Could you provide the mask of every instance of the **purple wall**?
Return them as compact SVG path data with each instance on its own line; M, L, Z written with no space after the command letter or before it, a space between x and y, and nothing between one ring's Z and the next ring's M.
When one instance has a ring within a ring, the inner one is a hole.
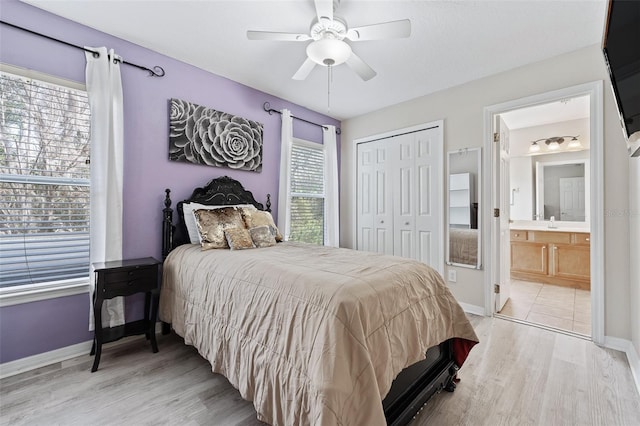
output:
M51 351L63 347L91 340L93 335L88 329L88 308L89 298L88 293L54 299L4 307L0 311L0 320L2 324L0 329L1 337L0 345L3 363L36 354Z
M121 67L124 95L124 238L123 255L128 258L154 256L160 259L161 247L161 226L164 189L171 188L174 203L189 196L194 187L201 186L213 178L224 175L239 179L260 203L265 201L267 192L271 194L273 214L277 217L280 146L280 115L268 115L261 107L266 100L275 109L289 108L294 115L319 123L340 126L338 121L283 100L157 53L14 0L2 0L0 19L78 45L111 47L126 60L149 67L162 66L167 74L162 78L152 78L144 71L125 65ZM178 98L264 123L263 170L259 173L173 162L168 161L168 102L169 98ZM89 338L85 329L88 313L87 299L85 295L0 308L0 363L85 341ZM35 70L75 81L84 82L85 60L82 51L0 24L0 62ZM294 136L313 141L322 141L321 128L294 120ZM31 317L45 318L48 323L60 322L62 329L52 334L36 323L22 320ZM127 313L140 315L141 300L135 298L127 304ZM60 309L63 302L77 304L76 309ZM81 328L65 326L69 324L81 324Z

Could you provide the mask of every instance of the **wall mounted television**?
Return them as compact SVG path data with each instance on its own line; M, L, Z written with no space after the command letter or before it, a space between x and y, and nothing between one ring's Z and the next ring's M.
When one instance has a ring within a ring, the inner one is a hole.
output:
M602 47L619 113L624 133L632 156L640 156L640 0L609 0L608 9Z

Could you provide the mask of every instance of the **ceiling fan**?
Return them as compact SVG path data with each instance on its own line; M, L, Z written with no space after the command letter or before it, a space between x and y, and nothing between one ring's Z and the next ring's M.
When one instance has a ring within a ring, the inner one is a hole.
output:
M341 0L314 0L317 17L312 21L309 34L262 31L247 31L248 40L298 41L302 42L311 40L306 49L308 57L292 78L296 80L304 80L317 64L331 68L340 64L345 63L366 82L375 76L376 72L355 53L346 41L378 40L408 37L411 32L411 22L407 19L380 23L353 28L349 28L345 20L334 14Z

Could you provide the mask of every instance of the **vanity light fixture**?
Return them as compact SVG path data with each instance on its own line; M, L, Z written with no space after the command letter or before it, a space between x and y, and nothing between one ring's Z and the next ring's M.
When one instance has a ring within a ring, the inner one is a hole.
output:
M535 153L540 151L540 147L537 142L538 141L533 141L529 148L529 152L531 153Z
M545 142L548 146L549 150L557 150L560 148L560 144L559 141L555 140L546 140Z
M578 139L579 135L574 136L568 135L566 136L559 136L547 138L543 138L532 142L529 148L529 153L536 153L541 151L541 147L537 143L543 141L547 146L549 151L556 151L560 149L560 145L565 141L565 138L571 138L571 140L566 147L570 149L581 148L582 146Z
M578 148L582 148L582 144L580 142L577 138L577 136L571 139L568 144L568 148L574 149Z

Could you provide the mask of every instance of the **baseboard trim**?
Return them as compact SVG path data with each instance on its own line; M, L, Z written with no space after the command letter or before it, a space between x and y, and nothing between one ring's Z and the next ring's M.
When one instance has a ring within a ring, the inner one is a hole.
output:
M462 302L458 302L465 312L481 316L485 316L485 308L480 306L469 304Z
M9 362L0 364L0 379L2 379L56 363L68 360L80 356L89 355L93 341L91 340L39 354L34 355L19 359ZM111 347L130 342L132 338L139 338L142 336L132 336L107 344ZM162 323L158 322L156 325L156 333L161 333L161 329Z
M604 346L611 349L618 350L626 354L634 381L639 394L640 394L640 357L631 341L615 337L605 336Z
M59 362L87 354L91 351L92 341L86 341L80 343L47 352L30 356L5 363L0 364L0 379L2 379Z

